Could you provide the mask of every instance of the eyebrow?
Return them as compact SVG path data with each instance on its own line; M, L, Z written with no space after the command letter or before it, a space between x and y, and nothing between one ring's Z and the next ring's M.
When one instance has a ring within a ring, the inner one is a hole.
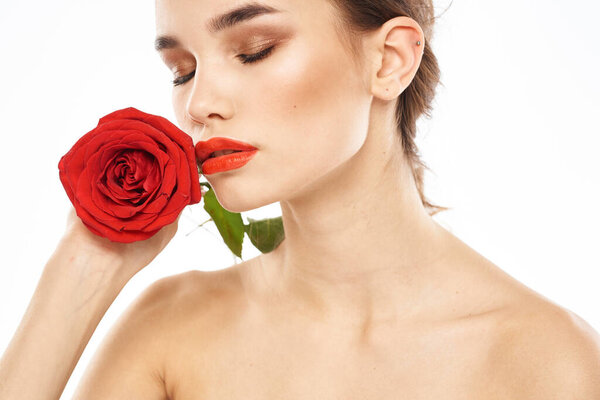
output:
M249 2L210 19L206 26L207 30L212 34L231 28L236 25L262 15L278 13L282 11L273 7L255 2ZM175 37L167 35L156 37L154 44L155 50L159 52L165 49L175 48L180 46L180 42Z

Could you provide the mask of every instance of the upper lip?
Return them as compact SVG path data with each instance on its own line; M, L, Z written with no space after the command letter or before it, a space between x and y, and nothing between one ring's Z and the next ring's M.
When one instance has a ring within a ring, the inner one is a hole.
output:
M216 151L223 150L237 150L244 151L257 150L257 148L251 145L241 141L223 137L213 137L206 141L199 141L195 146L195 154L198 162L202 163L209 158L210 154Z

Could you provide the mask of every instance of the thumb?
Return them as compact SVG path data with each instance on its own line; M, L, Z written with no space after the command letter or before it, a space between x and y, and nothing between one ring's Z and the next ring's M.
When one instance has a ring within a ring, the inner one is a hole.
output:
M177 230L179 226L179 221L181 217L182 213L181 211L173 223L170 224L170 226L174 231L178 231Z
M68 213L67 217L66 226L67 229L72 225L77 222L77 221L79 218L77 214L76 215L76 210L71 206Z

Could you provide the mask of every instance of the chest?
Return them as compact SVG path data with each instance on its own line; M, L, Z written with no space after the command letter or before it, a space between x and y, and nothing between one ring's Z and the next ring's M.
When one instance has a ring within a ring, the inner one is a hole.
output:
M293 400L308 399L331 400L452 399L485 399L506 398L507 394L493 380L493 364L490 360L490 342L472 332L436 329L420 332L372 333L366 341L351 339L341 331L300 330L293 326L279 327L249 324L242 326L232 325L218 335L212 335L209 343L204 334L198 342L181 343L170 364L167 384L172 400L269 400L280 399Z

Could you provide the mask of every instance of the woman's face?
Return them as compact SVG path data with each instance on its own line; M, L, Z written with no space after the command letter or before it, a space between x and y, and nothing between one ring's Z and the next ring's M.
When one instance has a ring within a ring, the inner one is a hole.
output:
M160 55L173 73L173 78L190 75L188 81L173 88L173 104L179 127L190 135L195 143L219 136L240 140L260 149L254 158L242 168L206 175L222 206L233 212L240 212L305 195L326 181L326 175L339 168L359 151L367 135L371 96L364 76L356 68L350 55L342 45L333 25L335 11L327 0L263 0L258 3L281 11L260 15L217 32L208 32L207 23L210 19L240 6L246 2L231 0L156 0L157 36L168 35L176 38L181 44L177 47L163 50ZM244 63L242 58L273 47L264 58L253 63Z

